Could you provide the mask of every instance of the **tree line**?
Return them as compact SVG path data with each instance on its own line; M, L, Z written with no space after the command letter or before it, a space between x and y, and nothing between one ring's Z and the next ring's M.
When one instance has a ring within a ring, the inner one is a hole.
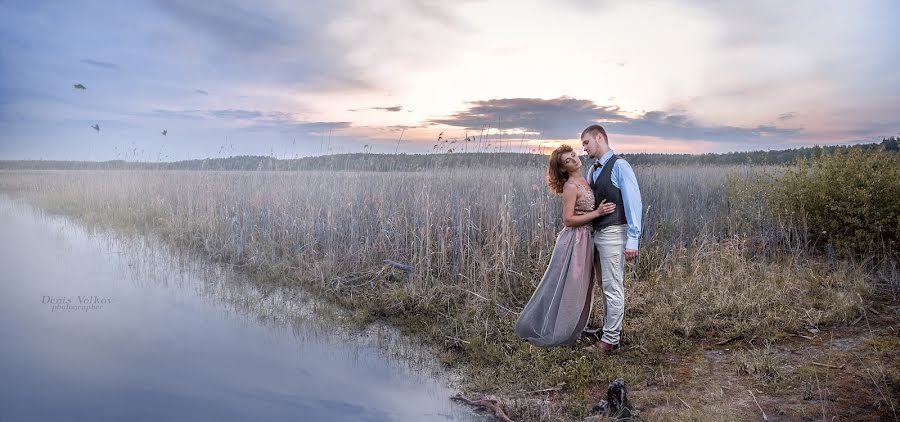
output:
M14 160L0 160L0 170L211 170L234 171L293 171L316 170L361 171L419 171L433 169L481 167L516 167L527 166L538 167L546 165L547 156L537 154L504 152L498 153L477 153L402 154L350 153L287 159L280 159L269 156L235 156L224 158L195 159L170 162L147 162L116 160L102 161ZM844 146L818 146L784 150L693 154L636 153L622 155L635 165L730 165L737 164L772 165L793 163L799 160L846 151L856 150L898 152L900 137L884 138L881 143L863 144Z

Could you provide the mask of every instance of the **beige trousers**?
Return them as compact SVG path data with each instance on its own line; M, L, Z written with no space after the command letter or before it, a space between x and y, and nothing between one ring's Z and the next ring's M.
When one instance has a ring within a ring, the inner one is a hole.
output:
M625 246L627 238L627 225L615 225L607 227L600 231L595 231L593 238L594 244L599 254L600 274L601 275L604 305L604 316L602 341L614 345L619 343L624 313L624 280Z

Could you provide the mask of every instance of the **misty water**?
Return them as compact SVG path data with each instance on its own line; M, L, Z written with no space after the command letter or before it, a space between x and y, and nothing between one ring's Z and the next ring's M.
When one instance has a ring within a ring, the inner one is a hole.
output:
M49 214L0 193L0 287L4 304L0 307L0 421L88 420L93 421L188 421L205 420L228 421L357 421L485 420L484 416L448 400L454 392L431 355L389 328L375 325L362 332L340 323L342 312L320 304L296 291L265 287L224 265L210 263L195 255L177 253L150 235L125 235L89 229L68 218Z

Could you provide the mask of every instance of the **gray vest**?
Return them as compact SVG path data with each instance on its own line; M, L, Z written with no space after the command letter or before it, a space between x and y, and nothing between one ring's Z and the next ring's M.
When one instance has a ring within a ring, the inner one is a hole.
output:
M594 219L592 223L594 231L599 231L611 225L616 225L627 224L624 206L624 202L622 198L621 190L613 185L611 177L612 170L615 163L619 158L617 155L612 155L603 166L595 183L591 174L588 175L588 180L590 185L593 190L595 198L595 209L604 198L607 203L615 203L616 207L613 213Z

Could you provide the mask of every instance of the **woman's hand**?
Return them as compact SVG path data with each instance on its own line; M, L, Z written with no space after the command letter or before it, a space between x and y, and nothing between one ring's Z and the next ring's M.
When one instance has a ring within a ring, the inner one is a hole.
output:
M617 204L611 203L607 203L605 199L601 201L601 202L593 212L598 217L610 214L614 212Z

